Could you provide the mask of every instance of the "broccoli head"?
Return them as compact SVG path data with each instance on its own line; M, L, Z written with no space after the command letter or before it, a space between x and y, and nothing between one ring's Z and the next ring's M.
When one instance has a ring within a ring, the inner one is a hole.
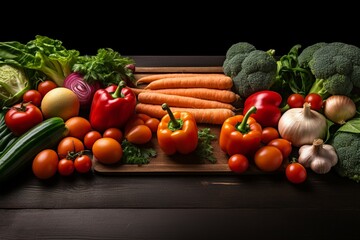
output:
M324 99L331 95L349 95L355 86L360 86L360 48L356 47L356 46L340 42L335 42L331 43L318 43L308 47L303 50L298 57L300 65L304 67L308 66L315 78L315 81L309 92L312 93L319 93Z
M223 70L226 75L232 78L236 76L241 70L241 64L244 60L249 54L251 52L257 49L252 44L245 42L239 42L235 44L234 44L228 49L226 53L226 57L223 64Z
M277 63L273 55L274 51L270 50L266 52L261 50L256 50L254 46L245 42L241 42L231 46L228 50L226 56L223 66L224 73L228 76L232 78L234 85L234 89L240 96L245 98L258 91L268 89L276 81L277 67Z
M301 67L308 67L308 64L311 59L312 59L314 52L320 48L328 44L324 42L319 42L314 44L313 44L303 49L303 50L299 56L298 54L298 62Z
M338 163L334 167L334 169L340 176L348 178L360 183L360 134L358 133L347 132L337 131L332 138L329 143L334 146L338 156Z

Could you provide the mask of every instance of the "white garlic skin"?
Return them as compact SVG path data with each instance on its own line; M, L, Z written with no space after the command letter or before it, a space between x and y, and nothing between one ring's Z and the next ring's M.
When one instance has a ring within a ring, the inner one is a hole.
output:
M307 144L312 144L314 139L318 138L325 139L327 132L327 122L325 116L314 110L311 110L309 104L305 103L303 108L292 108L286 111L281 117L278 124L278 130L281 137L291 142L293 146L298 147Z
M324 144L322 139L315 139L312 145L304 145L299 148L299 155L298 162L304 166L304 167L311 168L315 173L322 174L328 173L332 167L336 165L338 161L338 157L334 147L328 144Z

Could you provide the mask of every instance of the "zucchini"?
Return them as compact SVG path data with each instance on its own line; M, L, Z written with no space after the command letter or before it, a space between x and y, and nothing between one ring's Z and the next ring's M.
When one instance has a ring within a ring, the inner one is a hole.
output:
M67 135L68 131L66 127L63 119L59 117L52 117L38 124L16 139L16 141L14 142L3 151L0 156L0 182L4 182L8 180L13 177L21 171L26 165L31 164L36 155L42 150L55 147L62 138Z

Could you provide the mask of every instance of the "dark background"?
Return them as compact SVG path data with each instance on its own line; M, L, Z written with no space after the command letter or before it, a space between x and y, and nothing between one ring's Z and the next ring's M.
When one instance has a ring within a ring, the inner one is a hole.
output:
M168 1L162 4L129 2L98 3L94 6L87 3L76 7L74 2L67 3L62 1L48 5L32 3L27 6L21 5L22 10L17 6L6 11L2 11L2 25L0 31L0 41L19 41L25 43L33 39L38 34L61 40L67 49L77 49L82 54L95 54L98 48L112 48L124 55L225 55L227 49L233 44L240 41L246 41L253 44L256 48L264 50L275 49L277 55L286 54L294 44L300 44L304 47L319 41L329 42L340 41L360 46L357 8L345 2L334 4L327 3L316 8L310 3L301 2L269 3L265 4L258 1L230 3L223 1L213 4L207 2L203 3L192 3Z

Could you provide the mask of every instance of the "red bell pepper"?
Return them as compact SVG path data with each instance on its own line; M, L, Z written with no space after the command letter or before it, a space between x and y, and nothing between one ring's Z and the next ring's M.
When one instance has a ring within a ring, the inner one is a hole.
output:
M246 114L251 107L254 106L257 108L257 112L251 115L257 122L261 124L262 127L277 127L279 120L281 116L281 110L280 105L282 102L282 98L280 94L274 91L268 90L264 90L255 93L251 95L245 100L244 105L243 114Z
M125 81L120 81L119 86L113 85L108 87L104 89L100 89L96 91L93 97L92 103L90 111L89 120L93 129L102 132L111 127L123 128L130 117L134 114L136 103L136 96L132 90L126 86Z

